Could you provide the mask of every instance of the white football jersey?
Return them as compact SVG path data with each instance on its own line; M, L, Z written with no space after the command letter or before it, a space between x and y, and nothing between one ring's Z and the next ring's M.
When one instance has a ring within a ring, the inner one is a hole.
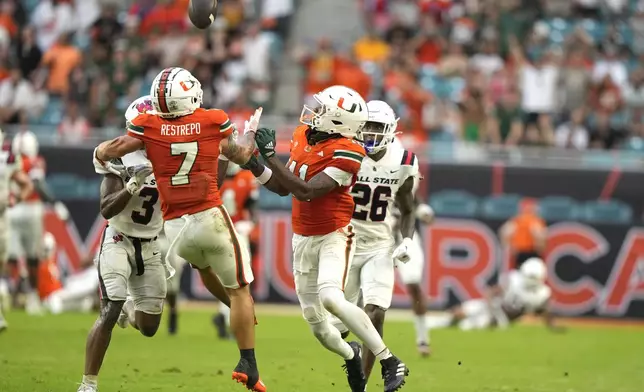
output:
M158 236L163 226L163 222L158 191L154 175L151 175L146 178L145 183L138 196L133 196L128 203L124 210L119 214L108 220L109 225L121 233L127 236L141 238L152 238ZM145 156L143 151L138 151L125 155L121 159L125 167L129 167L149 162ZM108 173L104 168L94 166L97 174L104 174Z
M352 187L351 191L355 204L354 214L351 222L357 236L357 246L356 253L363 253L392 246L394 242L393 228L396 222L394 214L394 207L396 195L399 189L409 177L417 178L419 174L419 166L415 154L404 149L401 144L395 141L388 146L385 155L377 162L366 156L363 160L356 182Z
M21 163L20 158L14 155L9 150L2 149L0 152L0 211L4 211L8 207L11 187L11 178L14 172L21 169Z
M524 276L518 270L513 270L501 279L501 286L503 289L503 294L501 303L504 310L508 313L520 314L527 313L531 313L544 308L551 296L551 289L545 284L532 288L526 285Z

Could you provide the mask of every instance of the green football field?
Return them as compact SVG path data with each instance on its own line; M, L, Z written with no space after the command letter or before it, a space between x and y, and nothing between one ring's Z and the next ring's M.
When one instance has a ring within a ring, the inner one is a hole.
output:
M506 331L461 332L454 330L435 331L432 335L433 356L425 360L417 356L413 342L413 327L410 322L392 321L386 325L386 340L392 350L408 364L412 371L402 391L471 392L519 391L524 392L635 392L644 390L644 330L640 327L583 326L571 327L566 334L552 334L540 326L518 326ZM179 335L170 338L163 327L155 338L144 338L133 330L115 330L99 381L100 392L174 392L181 391L208 392L241 391L245 389L231 381L230 374L239 356L234 343L217 340L210 323L210 312L202 308L181 314ZM12 327L0 336L0 392L74 392L82 375L86 334L96 316L78 314L36 317L14 312L8 316ZM339 358L325 351L311 335L305 322L298 316L269 314L260 310L258 332L258 357L262 377L269 391L282 392L300 391L306 392L348 391ZM374 377L368 387L368 391L382 391L380 377Z

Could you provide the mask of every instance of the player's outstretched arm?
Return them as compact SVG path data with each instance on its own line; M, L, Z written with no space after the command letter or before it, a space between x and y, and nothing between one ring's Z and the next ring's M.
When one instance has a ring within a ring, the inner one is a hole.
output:
M238 137L233 134L229 135L228 138L222 140L220 146L220 152L228 159L240 165L245 165L251 158L255 149L255 132L251 131Z
M339 169L332 171L319 173L307 182L296 176L288 170L275 154L276 141L274 129L262 128L258 130L256 137L257 146L265 160L267 167L271 170L269 178L275 177L282 186L295 197L299 200L311 200L325 195L340 186L342 179L337 179L328 174L332 172L338 175L335 177L341 177L348 174Z
M117 215L124 210L133 195L127 191L121 178L112 174L106 174L103 178L100 189L100 211L102 216L106 219L110 219Z
M144 143L143 141L128 135L123 135L109 141L102 142L96 150L96 158L100 161L105 162L116 158L120 158L127 154L144 148Z
M281 196L287 196L291 193L284 187L281 184L276 178L272 176L272 171L263 164L254 156L252 156L248 163L242 167L250 171L266 189Z

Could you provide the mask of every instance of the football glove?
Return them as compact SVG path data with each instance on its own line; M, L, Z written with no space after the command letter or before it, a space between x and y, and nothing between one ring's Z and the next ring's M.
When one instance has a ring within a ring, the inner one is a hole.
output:
M145 183L146 178L150 176L153 172L151 164L147 163L133 166L127 168L127 173L130 178L126 185L126 189L129 193L133 195L137 195Z
M93 162L95 169L96 173L105 175L106 174L113 174L122 178L125 178L127 175L125 168L120 159L115 160L111 161L103 161L97 158L96 153L98 152L96 147L93 154Z
M413 244L412 239L408 237L403 239L402 243L395 249L392 255L393 258L403 263L407 263L410 259L410 250Z
M57 216L60 220L65 222L69 219L70 215L69 211L65 205L61 202L60 201L56 201L53 206L54 211Z
M245 135L250 132L257 132L259 125L259 123L263 110L262 106L261 108L260 106L250 118L249 120L245 121L244 131L244 135Z
M265 158L269 158L275 155L276 141L275 130L267 128L260 128L257 132L255 136L255 140L258 148L261 154Z

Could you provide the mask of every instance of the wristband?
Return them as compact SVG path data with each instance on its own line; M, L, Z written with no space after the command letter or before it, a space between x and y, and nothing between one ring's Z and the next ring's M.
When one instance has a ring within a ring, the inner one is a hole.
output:
M263 185L265 184L271 179L272 175L272 171L270 168L266 167L265 166L264 170L261 175L257 177L258 182Z

